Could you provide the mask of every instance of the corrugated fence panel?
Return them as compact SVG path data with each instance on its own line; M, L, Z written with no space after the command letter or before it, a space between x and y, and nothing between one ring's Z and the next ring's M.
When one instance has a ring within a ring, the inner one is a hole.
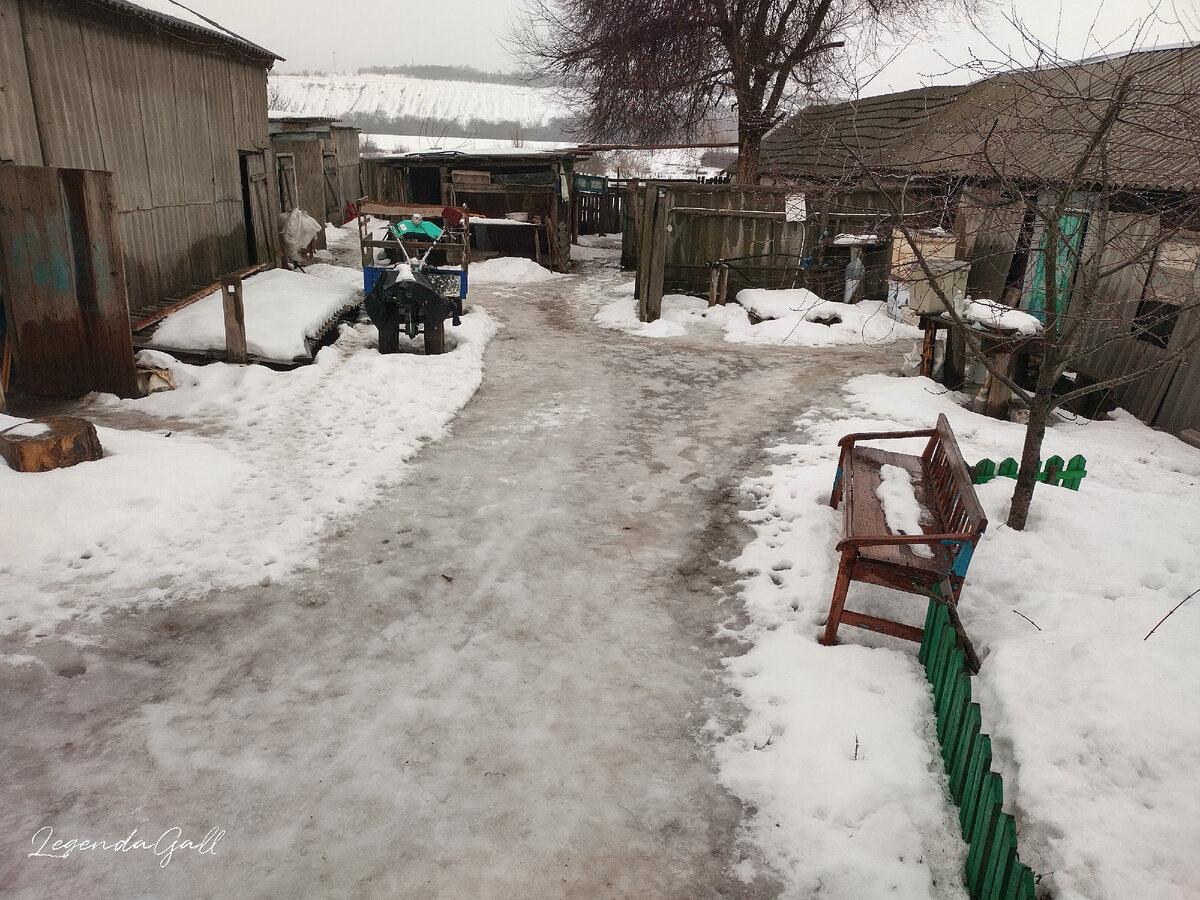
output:
M223 264L221 243L218 236L217 210L214 203L192 205L188 208L187 223L190 239L190 258L192 266L192 276L193 284L200 285L215 281L228 271Z
M114 175L119 207L122 211L150 207L152 203L149 171L141 113L137 52L131 36L108 29L98 28L85 31L84 43L88 69L92 77L91 89L106 161Z
M234 124L238 150L251 150L262 149L268 143L267 134L267 111L264 105L260 110L254 94L254 82L246 66L230 65L230 80L232 89ZM256 127L256 119L261 115L262 129ZM264 73L262 92L265 104L265 75Z
M183 202L185 173L178 140L172 57L167 47L157 42L145 41L139 46L138 55L141 73L140 91L153 205L159 207L176 205Z
M152 212L155 242L164 291L166 295L181 291L194 283L188 251L190 243L187 220L187 208L182 206L156 207Z
M238 199L218 202L215 207L217 231L222 273L241 268L249 264L245 230L245 222L242 201Z
M138 310L164 296L162 279L160 275L153 223L153 212L149 209L121 211L118 217L124 254L126 279L128 289L131 312L136 317Z
M1179 366L1163 400L1158 417L1152 424L1176 434L1187 429L1200 430L1200 359L1194 353L1188 360Z
M214 199L214 167L207 125L210 119L205 87L203 55L193 50L175 52L173 56L173 74L176 105L176 135L184 172L184 201L191 204L211 204Z
M90 77L86 63L80 21L41 6L27 4L22 7L22 23L26 34L29 78L40 125L44 165L51 166L103 170L107 169L94 107L91 100Z
M18 0L0 0L0 159L9 159L19 165L43 165L42 156L28 75Z
M1152 366L1164 356L1162 350L1130 334L1130 323L1136 314L1149 270L1149 263L1140 261L1125 266L1099 282L1087 319L1070 323L1082 330L1076 346L1098 346L1108 340L1107 344L1087 359L1085 367L1101 379ZM1089 234L1085 248L1085 258L1098 252L1101 269L1111 268L1135 257L1160 234L1158 218L1133 214L1109 213L1107 235L1100 235L1095 229ZM1118 404L1145 421L1152 417L1160 405L1173 371L1172 367L1152 372L1116 390L1115 394ZM1072 314L1077 316L1077 304L1073 301Z
M241 187L237 137L234 120L234 109L229 61L223 56L205 55L203 62L205 91L208 113L208 127L207 132L214 175L214 196L217 201L241 200Z

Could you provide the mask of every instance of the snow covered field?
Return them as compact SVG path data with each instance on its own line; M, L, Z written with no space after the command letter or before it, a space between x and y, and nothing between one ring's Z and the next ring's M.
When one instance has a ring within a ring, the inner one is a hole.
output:
M551 89L479 82L427 79L404 75L346 74L324 74L315 76L271 74L270 85L277 93L276 103L285 115L340 116L352 113L373 113L388 117L409 117L437 119L453 118L465 123L473 119L492 122L513 121L526 125L547 125L551 119L567 114L557 93Z
M708 368L729 373L769 352L773 379L787 366L850 358L855 347L900 346L920 335L871 304L835 308L841 322L817 324L830 310L799 295L745 297L763 322L753 326L743 305L711 309L695 298L667 297L661 322L645 326L633 316L632 286L598 240L583 275L543 278L519 260L493 260L471 268L472 281L493 289L495 316L477 307L446 335L456 344L444 357L375 354L371 325L347 326L311 367L281 374L256 366L186 366L154 352L147 359L172 369L180 389L134 401L91 397L106 455L101 461L31 477L0 469L0 624L5 632L52 632L68 641L120 610L193 602L215 589L271 585L308 570L329 536L405 479L407 460L441 436L483 380L483 354L503 309L518 310L532 331L536 308L574 323L583 337L553 371L585 370L594 409L564 407L566 386L514 401L505 432L493 422L479 439L501 448L529 429L563 442L576 430L601 443L608 433L594 418L624 402L602 390L609 371L644 380L647 407L673 427L676 410L714 392ZM1085 455L1089 473L1079 492L1039 486L1025 533L1003 527L1012 482L1001 478L978 489L991 521L968 575L960 613L984 660L975 688L1018 827L1022 858L1041 876L1040 895L1061 900L1191 900L1199 895L1200 728L1193 713L1199 686L1200 597L1186 603L1146 639L1157 622L1200 585L1200 452L1119 412L1111 422L1060 421L1047 434L1045 454ZM697 731L699 759L715 753L720 782L745 804L746 851L731 873L747 886L780 877L785 898L961 898L962 847L936 749L928 689L913 646L845 628L835 649L816 644L833 585L840 518L827 504L839 437L849 432L927 426L945 412L969 462L1018 454L1023 428L974 414L934 382L873 374L846 379L843 391L795 416L793 435L776 446L739 448L769 461L742 482L741 512L756 536L726 561L740 576L737 610L725 607L703 626L746 650L724 660L726 687L745 707L744 721L715 716ZM412 708L425 718L446 713L429 695L479 643L484 674L522 665L493 657L503 615L443 646L426 638L438 622L422 622L425 599L406 599L401 622L381 643L351 627L339 666L367 645L379 654L412 631L405 653L428 652L432 668L415 687L398 681L385 696L373 681L368 700L398 721ZM267 742L266 733L216 729L237 711L202 692L134 704L151 729L157 758L183 771L198 757L232 784L262 788L275 764L252 759L228 771L206 740ZM673 476L660 484L635 468L655 427L603 461L632 476L609 498L593 497L585 510L605 540L632 540L614 522L657 524L641 507L661 494L680 504L697 472L714 465L682 431L648 457ZM352 781L370 815L395 816L377 782L397 776L384 755L364 763L361 745L337 748L341 765L379 777ZM428 792L394 800L426 811L485 789L453 790L455 772L430 785L401 754L403 784ZM367 666L333 684L306 668L312 703L357 723L349 686L371 674ZM494 513L502 485L484 472L446 472L445 493ZM429 596L471 582L471 602L489 610L504 559L486 572L430 573ZM904 606L918 624L924 612L918 600L855 584L850 599L861 608ZM531 511L504 505L517 533L532 534L529 516L568 511L578 498L545 493ZM660 347L660 369L611 366L627 345ZM514 380L533 364L521 335L505 345L503 377ZM681 366L694 381L674 404L658 404L663 379L678 379ZM539 460L514 443L512 478L537 479ZM280 751L289 781L325 769L295 760L292 745ZM535 553L554 557L558 537L540 530ZM588 576L565 557L554 562L573 585ZM9 672L33 671L33 656L5 655ZM295 700L286 670L267 696ZM372 739L392 740L394 721L372 724ZM553 733L531 725L540 744L569 727L555 717ZM242 699L248 710L282 716L271 703ZM436 523L448 532L476 527L469 518ZM642 685L613 708L640 708ZM572 697L571 672L547 669ZM521 572L510 572L513 596L527 595ZM533 618L509 624L540 640ZM457 749L447 744L427 761L434 767ZM608 599L583 614L607 620ZM555 643L571 626L567 617L549 635ZM677 662L641 658L645 671ZM482 854L489 835L469 833ZM249 660L262 651L244 636ZM573 803L590 796L581 780Z

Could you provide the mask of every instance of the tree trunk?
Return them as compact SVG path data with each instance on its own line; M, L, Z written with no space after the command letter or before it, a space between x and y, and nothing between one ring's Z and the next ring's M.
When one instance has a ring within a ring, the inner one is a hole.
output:
M1020 532L1025 528L1039 470L1041 449L1051 411L1053 379L1051 374L1054 368L1044 364L1040 373L1037 391L1030 401L1029 416L1016 484L1012 497L1007 527ZM1050 378L1050 384L1041 384L1046 378Z
M764 132L760 129L752 128L740 123L739 128L739 143L737 165L733 183L749 185L757 184L759 176L759 159Z

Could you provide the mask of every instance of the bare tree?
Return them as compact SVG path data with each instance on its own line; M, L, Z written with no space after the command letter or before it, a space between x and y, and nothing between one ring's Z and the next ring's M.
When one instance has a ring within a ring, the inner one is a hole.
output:
M1200 338L1200 47L1135 53L1077 65L1050 59L1039 67L997 76L970 88L951 89L951 99L906 133L904 147L885 141L868 149L853 124L841 126L835 140L853 165L825 189L827 198L863 184L884 201L886 218L906 242L954 328L992 377L1028 405L1028 424L1007 525L1019 531L1025 527L1039 471L1043 438L1056 410L1090 394L1111 391L1188 360ZM969 260L976 290L1023 305L1043 320L1035 380L1023 384L984 350L981 331L964 318L916 232L925 223L954 227L960 259Z
M762 137L802 100L819 94L847 64L837 51L852 41L861 49L877 45L885 29L894 33L920 20L929 10L973 5L977 0L627 0L616 5L608 0L528 0L525 15L512 44L538 75L567 86L577 110L576 130L588 140L660 143L665 139L692 139L714 112L736 106L739 153L736 182L756 183Z

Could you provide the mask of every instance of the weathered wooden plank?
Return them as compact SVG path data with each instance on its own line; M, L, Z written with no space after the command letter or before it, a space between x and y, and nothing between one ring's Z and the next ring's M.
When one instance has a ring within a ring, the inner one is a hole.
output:
M129 321L129 312L121 237L117 220L113 178L108 172L69 170L61 173L63 191L72 237L72 251L75 273L75 298L88 351L86 362L91 389L105 391L128 397L137 396L138 392Z
M110 173L30 167L3 166L0 175L0 273L22 378L26 390L33 395L72 398L96 389L131 395L136 390L131 346L128 342L128 319L119 232L116 226Z
M57 171L49 168L0 166L0 257L4 281L2 287L8 313L8 327L15 339L15 359L27 392L43 396L78 396L86 391L83 363L86 345L81 323L75 312L74 272L67 241L68 227Z

